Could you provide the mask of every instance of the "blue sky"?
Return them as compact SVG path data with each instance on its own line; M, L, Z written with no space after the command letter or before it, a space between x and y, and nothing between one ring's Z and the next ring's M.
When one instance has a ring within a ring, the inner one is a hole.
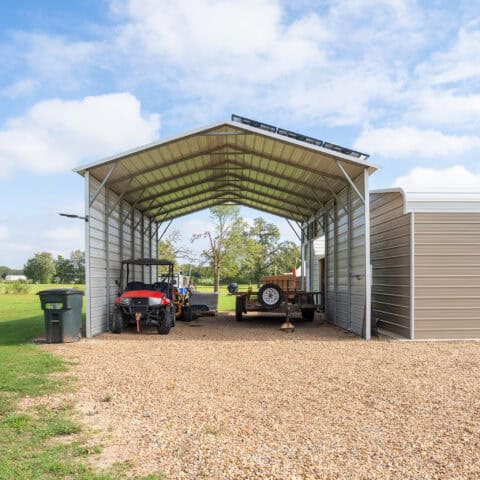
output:
M83 212L83 181L71 168L159 139L239 114L364 151L384 168L371 177L372 188L402 186L408 190L480 190L480 10L478 2L466 1L361 0L313 1L245 0L241 2L216 0L180 1L145 0L5 1L0 2L0 237L0 263L20 268L35 251L48 250L61 255L83 246L82 224L58 217L57 211ZM186 240L209 220L207 212L174 223ZM275 219L286 238L295 239L284 221ZM257 213L244 209L244 214L252 219Z

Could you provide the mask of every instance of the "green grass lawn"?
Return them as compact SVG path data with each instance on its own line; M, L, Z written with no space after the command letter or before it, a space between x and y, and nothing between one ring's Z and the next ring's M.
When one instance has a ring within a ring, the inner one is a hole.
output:
M235 295L231 295L228 293L227 286L220 286L219 296L218 311L229 312L235 311ZM213 292L213 286L196 286L197 290L203 292ZM249 285L239 285L239 291L247 291ZM251 287L255 290L257 287Z
M91 445L88 431L72 420L72 405L62 405L57 408L46 408L39 405L25 411L18 408L18 402L26 396L33 397L56 391L61 388L75 388L74 380L60 380L51 374L68 370L68 364L30 343L30 338L43 334L43 315L36 292L46 288L59 287L51 285L31 285L29 294L0 294L0 480L60 479L107 480L126 478L127 465L119 465L106 472L97 472L88 465L88 457L100 452L100 446ZM162 475L151 475L142 479L155 479L166 478Z
M68 364L31 343L32 338L42 335L44 331L43 317L37 292L49 288L75 288L84 289L84 285L28 285L28 294L5 294L4 285L0 290L0 480L60 479L71 478L83 480L109 480L125 478L128 465L119 465L107 472L96 472L88 465L88 457L99 452L101 447L90 444L88 431L72 420L72 405L64 405L54 409L39 406L23 411L18 408L18 403L22 398L39 396L65 388L75 388L74 379L59 380L53 373L68 371ZM235 311L235 297L228 294L227 288L223 286L220 291L219 302L219 311ZM148 480L166 478L160 474L141 478ZM213 291L213 287L199 286L198 291ZM241 285L239 290L245 290L249 287Z

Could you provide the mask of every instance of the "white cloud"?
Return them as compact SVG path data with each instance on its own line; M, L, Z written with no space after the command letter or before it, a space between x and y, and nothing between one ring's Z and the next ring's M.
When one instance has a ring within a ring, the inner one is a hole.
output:
M93 40L81 41L41 34L16 34L13 40L15 50L40 81L62 78L60 89L73 89L80 84L88 86L105 75L123 89L152 84L160 91L166 91L175 99L166 115L179 123L216 120L235 105L236 112L268 117L300 120L304 123L321 120L326 125L358 125L378 119L399 102L410 67L411 49L423 45L434 27L424 23L424 13L414 0L339 0L335 2L309 2L286 4L279 0L199 0L194 2L187 0L110 0L116 26L103 28Z
M432 158L445 157L464 154L476 150L480 150L480 137L468 135L450 135L434 130L424 130L414 127L403 126L396 128L372 128L364 130L354 144L354 148L371 154L377 154L386 157L396 158L407 157L415 157Z
M48 229L44 234L44 238L50 241L56 242L57 245L66 242L68 243L75 242L84 235L84 231L81 226L57 227L52 229Z
M22 79L11 84L7 86L0 91L1 94L11 99L14 99L20 96L28 95L32 94L37 86L37 81L30 79Z
M480 125L480 95L476 94L458 94L452 91L435 90L427 90L427 91L416 94L416 103L413 111L410 117L414 120L421 122L426 125L437 125L448 128L472 130L477 130Z
M195 73L187 82L189 88L191 84L213 90L223 87L222 82L226 79L231 83L245 82L258 84L267 83L293 72L299 72L311 62L317 63L323 59L321 42L325 35L325 26L316 14L308 14L288 24L283 17L284 12L279 3L273 0L245 0L241 2L230 0L225 1L201 0L194 2L182 0L176 2L149 0L130 0L116 3L115 10L123 15L127 12L127 21L119 31L116 47L126 51L135 50L145 57L149 63L160 57L167 64L190 74Z
M85 82L86 78L85 72L88 67L94 66L98 68L101 64L100 56L101 52L101 42L70 40L60 36L47 34L18 32L13 36L12 42L15 47L15 54L17 61L22 60L33 78L46 82L55 81L56 90L69 90Z
M150 142L158 136L159 116L155 114L142 115L140 102L132 95L128 93L113 94L87 97L81 100L48 100L37 103L25 115L10 119L0 131L0 160L4 172L15 168L21 168L40 173L48 173L67 170L83 161L94 160L136 146Z
M426 82L438 85L459 82L471 79L477 79L480 75L480 19L476 19L459 29L456 41L449 50L434 53L429 60L419 65L416 70L417 75Z
M461 165L457 165L444 169L426 168L417 167L411 170L407 175L398 177L393 183L392 187L402 187L405 191L416 192L422 192L426 191L437 192L447 192L480 191L480 174L471 172Z
M307 117L315 119L320 119L326 124L336 126L361 124L367 118L373 120L376 115L375 110L371 103L383 99L394 97L396 89L394 82L378 69L368 69L363 65L356 67L346 65L342 69L339 64L339 72L334 77L313 81L311 85L300 85L292 91L289 103L290 108L296 117ZM357 81L362 76L362 82Z
M9 230L6 225L0 225L0 240L5 241L9 239L10 238L10 234Z

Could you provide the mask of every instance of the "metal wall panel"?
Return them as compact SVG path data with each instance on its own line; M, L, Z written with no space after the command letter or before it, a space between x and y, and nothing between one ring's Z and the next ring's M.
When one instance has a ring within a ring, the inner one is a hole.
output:
M415 213L415 338L480 338L480 213Z
M103 188L87 210L89 218L86 228L86 253L88 269L87 294L87 316L85 328L86 335L90 337L109 330L111 315L117 293L116 280L120 277L121 260L136 257L156 257L156 235L149 241L150 230L154 236L156 229L156 223L149 224L150 220L140 212L124 201L120 201L119 195L108 189ZM88 198L91 199L100 186L100 182L91 176L87 176L86 180L88 184L86 189ZM155 276L149 269L136 266L135 278L148 282ZM136 226L135 231L131 229Z
M410 250L411 246L410 235L410 214L405 214L402 195L398 192L391 192L387 193L370 193L371 249L371 260L373 272L372 299L372 321L377 323L378 327L396 334L409 338L411 334L410 275Z
M330 200L325 207L325 296L327 321L360 335L368 336L363 327L366 320L367 291L366 278L367 267L366 262L366 213L363 201L350 185L338 193L336 201ZM365 189L363 175L353 181L358 190L364 195Z

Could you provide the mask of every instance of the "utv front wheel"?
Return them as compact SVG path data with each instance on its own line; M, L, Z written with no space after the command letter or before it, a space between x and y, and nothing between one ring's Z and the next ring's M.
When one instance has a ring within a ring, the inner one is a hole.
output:
M168 335L172 326L174 326L174 314L175 316L174 310L168 308L164 310L163 320L160 325L157 326L157 328L158 334L163 335Z
M123 328L123 318L122 313L117 309L119 308L115 308L113 311L112 316L112 333L118 334L122 332Z

